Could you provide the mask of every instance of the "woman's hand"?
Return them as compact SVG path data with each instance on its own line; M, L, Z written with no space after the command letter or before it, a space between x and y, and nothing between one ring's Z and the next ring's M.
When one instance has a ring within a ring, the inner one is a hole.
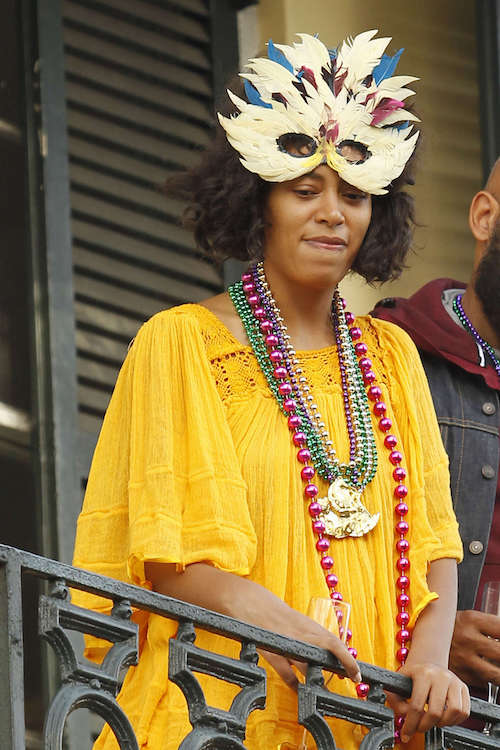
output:
M345 669L348 677L356 683L362 681L358 664L338 637L305 615L292 608L266 588L246 578L216 568L206 563L193 563L182 572L177 572L175 564L152 563L145 564L145 572L155 591L229 616L297 640L301 640L328 650L339 660ZM296 688L298 681L292 667L292 663L303 672L305 666L298 662L290 662L286 657L263 651L263 656L290 687Z
M448 658L455 616L457 583L456 561L445 558L431 562L427 577L429 589L438 593L439 598L430 602L421 613L413 629L409 656L404 666L399 670L401 674L411 677L413 681L412 695L407 701L392 693L387 696L389 704L396 714L406 717L400 731L402 741L406 742L417 732L424 732L436 725L440 727L460 723L468 717L470 709L470 699L467 686L452 672L448 669Z
M264 617L258 616L261 626L283 635L315 645L330 651L343 665L349 678L356 683L361 682L361 676L357 663L349 653L343 642L334 634L311 619L280 601L280 605L272 611L266 612ZM293 661L279 655L266 651L260 651L261 654L290 688L297 689L298 681L292 665L305 675L307 666L302 662Z
M425 732L434 726L442 727L461 723L468 717L470 709L470 700L468 688L458 677L449 670L437 664L428 662L418 663L412 663L408 661L398 672L413 679L413 687L410 699L406 700L393 693L388 693L388 703L397 715L404 717L404 722L400 731L402 742L408 742L416 732Z

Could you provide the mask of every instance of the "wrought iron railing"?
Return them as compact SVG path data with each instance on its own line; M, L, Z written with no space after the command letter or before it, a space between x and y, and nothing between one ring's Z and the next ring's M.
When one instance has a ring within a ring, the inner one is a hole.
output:
M39 603L39 632L52 646L57 656L60 674L60 685L47 711L44 730L44 750L61 750L65 723L69 714L76 709L88 708L100 715L114 731L121 750L137 750L138 744L129 721L115 700L123 668L136 663L138 646L137 627L130 619L132 607L149 611L179 622L177 637L170 640L169 678L180 687L185 696L193 729L181 744L181 750L235 749L244 750L246 720L252 711L264 707L266 694L265 672L258 664L257 647L308 663L306 682L298 687L298 721L312 734L319 750L336 750L335 740L324 717L336 717L365 726L369 731L360 745L362 750L393 747L393 713L385 704L384 689L408 697L412 682L404 676L360 662L362 678L371 685L367 700L357 700L331 692L324 687L323 670L343 674L342 667L329 652L171 598L0 544L0 669L3 677L0 686L0 726L3 749L25 750L25 726L23 690L23 643L22 598L23 575L33 575L48 581L48 593L41 595ZM426 749L487 750L500 747L500 707L472 698L472 717L492 724L490 735L456 726L433 730L426 735ZM228 710L207 705L196 672L213 676L241 687ZM108 640L113 644L100 666L78 657L70 635L71 631L89 634ZM199 648L196 644L196 629L208 630L241 643L240 659L228 658ZM69 586L109 598L115 605L108 616L74 606L70 601Z

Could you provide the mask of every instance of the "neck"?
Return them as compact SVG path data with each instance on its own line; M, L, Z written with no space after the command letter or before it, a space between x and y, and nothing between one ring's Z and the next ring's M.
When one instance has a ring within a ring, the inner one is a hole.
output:
M491 346L496 349L500 349L500 332L495 331L489 322L485 314L480 300L477 296L472 285L469 284L462 298L462 305L465 313L474 327L482 338Z
M331 303L335 287L310 288L301 283L296 283L274 271L272 267L264 263L266 277L274 298L280 310L288 329L294 348L298 350L309 350L318 349L330 346L335 343L331 320Z

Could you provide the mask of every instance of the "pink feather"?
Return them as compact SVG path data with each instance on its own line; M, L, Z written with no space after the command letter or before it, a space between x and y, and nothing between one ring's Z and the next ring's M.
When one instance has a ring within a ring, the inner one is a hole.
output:
M404 107L404 102L391 98L383 98L373 111L372 116L371 125L376 126L381 122L389 115L393 112Z

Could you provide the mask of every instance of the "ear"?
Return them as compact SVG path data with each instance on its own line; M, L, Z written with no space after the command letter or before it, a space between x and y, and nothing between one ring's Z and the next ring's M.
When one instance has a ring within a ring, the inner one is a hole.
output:
M482 190L475 195L471 203L469 214L469 225L472 233L476 240L480 242L487 242L491 235L499 213L499 203L492 194L485 190Z

